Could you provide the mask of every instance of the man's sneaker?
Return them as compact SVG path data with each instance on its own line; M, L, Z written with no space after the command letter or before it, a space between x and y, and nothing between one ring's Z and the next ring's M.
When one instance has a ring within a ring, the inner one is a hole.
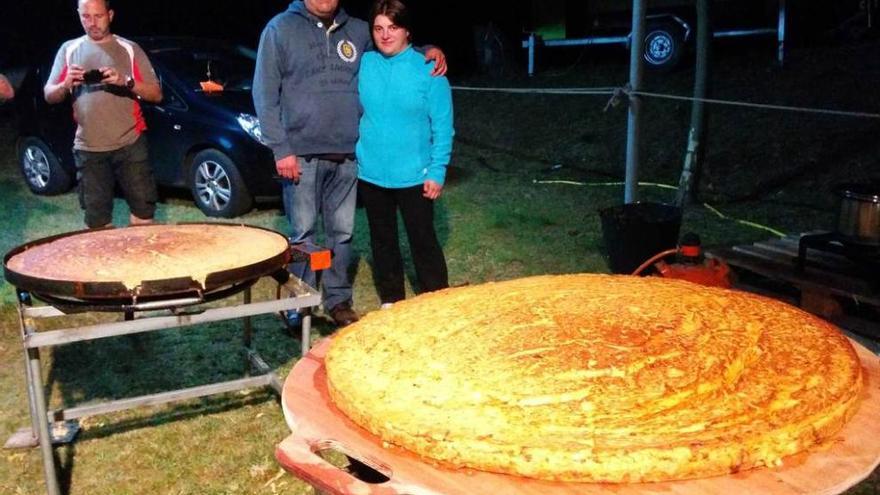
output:
M352 309L350 303L344 302L337 305L330 309L329 314L337 326L341 327L346 326L359 320L357 313Z
M390 309L393 307L394 303L390 302L386 302L388 303L383 303L380 305L380 309L385 310Z

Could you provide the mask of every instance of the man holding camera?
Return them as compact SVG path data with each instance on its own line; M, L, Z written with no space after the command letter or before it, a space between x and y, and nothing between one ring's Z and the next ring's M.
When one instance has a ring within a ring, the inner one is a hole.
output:
M77 127L74 145L80 203L85 212L85 222L90 229L112 225L112 211L115 184L120 187L129 206L131 224L151 223L155 212L157 197L156 185L149 162L146 138L141 134L147 129L140 107L140 100L156 103L162 100L162 90L148 57L137 44L110 33L110 27L114 14L109 0L78 0L79 17L86 35L63 43L57 54L44 91L45 100L51 104L60 103L70 95Z

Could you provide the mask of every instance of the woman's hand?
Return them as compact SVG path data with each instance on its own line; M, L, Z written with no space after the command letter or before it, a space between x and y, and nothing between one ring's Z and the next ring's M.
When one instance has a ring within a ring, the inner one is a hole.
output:
M443 186L434 181L430 180L425 180L423 187L423 197L433 200L437 199L441 194Z

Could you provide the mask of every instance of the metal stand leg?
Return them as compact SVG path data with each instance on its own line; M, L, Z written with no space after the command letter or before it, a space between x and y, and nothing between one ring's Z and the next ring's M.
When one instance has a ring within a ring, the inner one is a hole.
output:
M301 332L301 354L304 358L310 349L311 316L310 313L306 313L303 318Z
M284 282L287 297L283 300L267 300L252 302L252 291L247 287L244 293L244 305L202 308L198 311L178 312L175 307L163 309L163 313L135 319L135 312L153 308L126 309L123 321L38 331L31 319L66 316L62 311L47 307L31 307L29 295L19 290L19 316L25 361L27 389L32 432L27 433L35 440L28 448L38 443L41 451L48 495L60 495L61 491L57 476L53 448L52 425L48 419L72 421L82 417L125 410L142 406L153 406L181 400L259 387L269 386L280 394L283 386L277 375L252 348L253 333L252 316L314 306L320 303L320 294L297 279ZM142 333L220 321L226 321L239 318L243 320L243 338L249 363L260 375L182 389L50 411L46 408L48 400L44 389L39 352L40 348L110 337L127 335L136 338ZM303 326L305 346L302 353L308 352L311 320L306 316ZM62 441L72 441L72 436ZM185 304L193 304L188 298Z
M245 348L244 358L245 372L246 376L251 374L252 358L252 341L253 331L251 317L249 316L242 317L243 333L243 344ZM243 292L243 304L250 304L252 300L251 288L249 287Z
M48 495L61 495L56 475L52 446L52 440L49 429L46 400L42 386L41 367L38 349L27 349L28 373L27 372L29 398L32 404L32 414L36 413L34 420L43 462L46 486Z
M40 436L39 431L38 409L35 403L34 392L31 384L39 382L33 378L31 370L30 361L29 350L25 348L25 362L26 382L28 397L29 409L32 425L31 433L34 440L38 441Z
M252 344L252 336L253 334L251 317L246 315L243 319L243 342L245 347L251 348ZM244 292L243 297L243 303L246 305L252 303L252 297L251 288L247 288Z

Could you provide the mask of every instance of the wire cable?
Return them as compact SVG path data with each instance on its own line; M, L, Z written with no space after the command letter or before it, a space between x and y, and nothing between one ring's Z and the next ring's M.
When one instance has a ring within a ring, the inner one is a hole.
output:
M452 90L479 92L493 92L519 94L558 94L581 95L610 95L614 94L617 88L611 87L583 88L513 88L509 87L505 88L481 87L462 86L452 86Z
M750 108L820 114L862 118L880 119L880 113L857 111L849 111L820 108L759 103L711 98L702 98L644 91L634 91L627 85L621 87L563 88L504 88L461 86L452 86L452 90L479 92L492 92L518 94L547 94L570 95L611 95L616 98L622 95L637 96L684 101L698 101L706 103ZM613 98L606 107L615 106Z
M862 118L880 118L880 113L834 110L829 109L769 104L756 103L708 98L702 98L641 91L634 91L623 89L626 94L652 97L663 99L694 101L698 101L707 103L754 108L811 113L835 115Z

